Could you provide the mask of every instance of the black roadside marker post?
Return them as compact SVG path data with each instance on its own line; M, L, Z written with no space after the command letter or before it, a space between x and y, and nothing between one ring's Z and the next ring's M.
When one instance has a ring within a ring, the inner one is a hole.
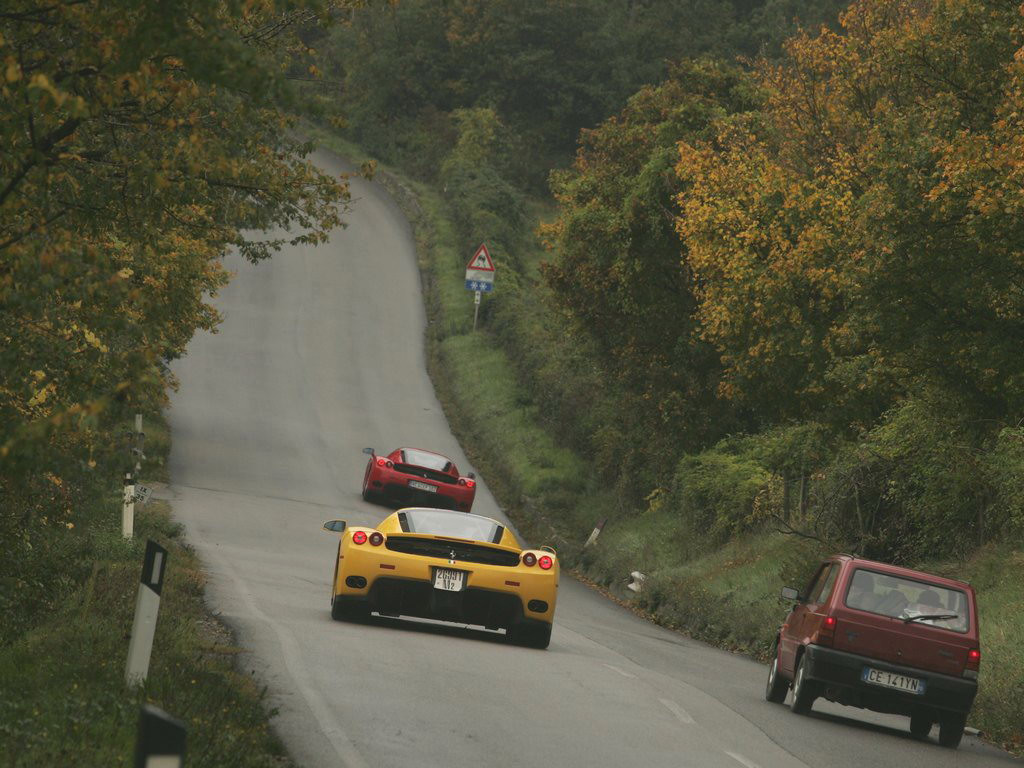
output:
M137 599L126 668L126 681L129 686L145 682L148 672L167 558L167 550L148 539L144 560Z
M184 723L172 717L157 707L144 703L141 707L135 755L134 768L182 768L184 759L186 740L186 731Z

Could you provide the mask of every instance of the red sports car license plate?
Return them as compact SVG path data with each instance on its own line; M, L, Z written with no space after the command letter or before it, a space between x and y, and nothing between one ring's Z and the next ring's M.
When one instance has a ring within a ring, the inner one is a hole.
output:
M437 492L438 488L436 486L426 483L414 480L409 480L408 484L410 487L425 491L432 492Z

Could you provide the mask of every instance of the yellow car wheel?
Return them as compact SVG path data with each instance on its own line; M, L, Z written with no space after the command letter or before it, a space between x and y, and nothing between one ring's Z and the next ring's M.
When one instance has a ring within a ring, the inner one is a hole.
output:
M537 649L545 649L549 646L552 629L552 624L543 622L517 623L507 630L507 639L514 644Z
M335 595L332 600L331 609L332 619L340 621L358 621L366 618L369 614L368 607L364 601L347 599Z

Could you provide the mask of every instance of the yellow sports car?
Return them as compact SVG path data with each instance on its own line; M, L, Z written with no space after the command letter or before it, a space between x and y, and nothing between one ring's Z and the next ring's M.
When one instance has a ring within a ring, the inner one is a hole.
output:
M410 616L484 626L489 629L505 629L510 642L541 649L549 645L558 587L559 564L552 548L523 549L510 530L495 520L477 515L430 508L406 508L389 515L376 528L350 527L342 519L325 522L324 529L340 535L331 600L332 617L337 620L357 620L375 612L383 616Z

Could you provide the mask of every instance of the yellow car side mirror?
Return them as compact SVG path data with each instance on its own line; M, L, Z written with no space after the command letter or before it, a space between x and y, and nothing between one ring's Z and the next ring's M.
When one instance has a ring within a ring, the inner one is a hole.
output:
M324 523L323 528L327 531L340 534L344 532L347 525L345 521L341 520L331 520Z

